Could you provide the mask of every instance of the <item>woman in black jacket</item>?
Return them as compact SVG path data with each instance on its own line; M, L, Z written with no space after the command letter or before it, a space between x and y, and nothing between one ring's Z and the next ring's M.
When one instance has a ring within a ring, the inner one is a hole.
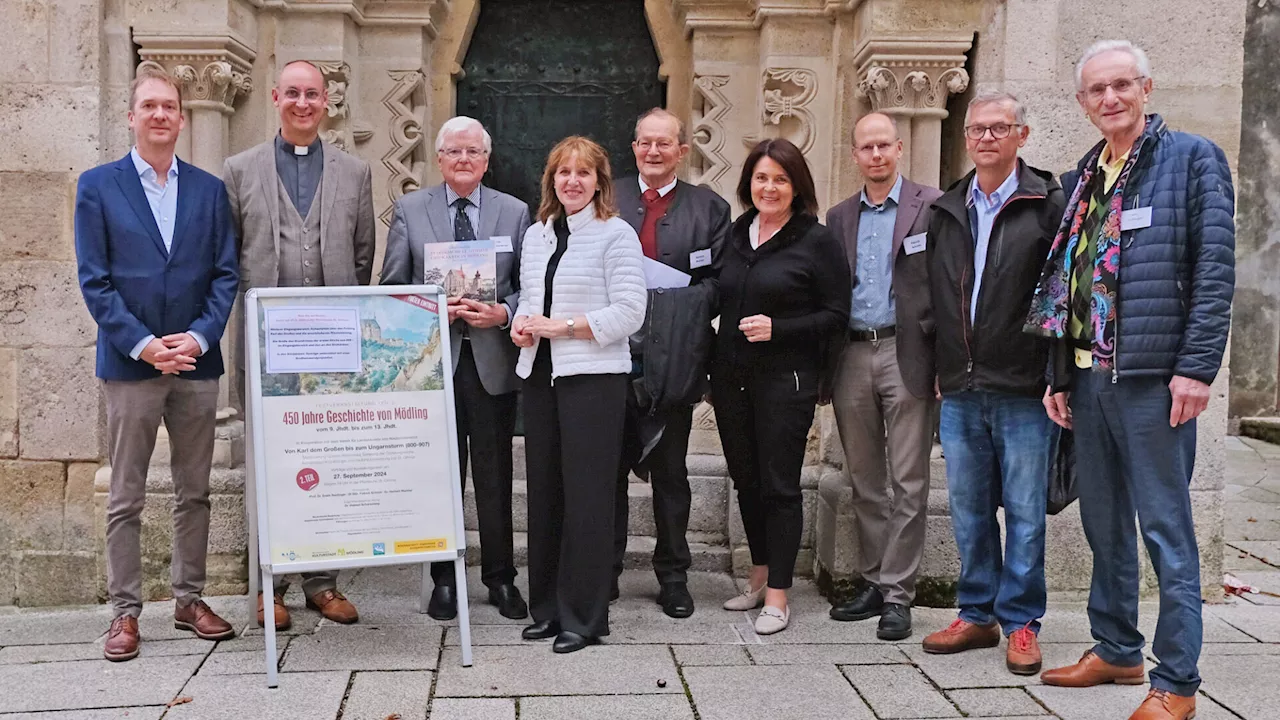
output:
M842 246L816 218L818 206L812 177L800 149L784 138L759 142L747 158L736 194L748 209L732 226L720 276L721 315L712 372L712 393L725 457L738 497L753 564L746 591L724 603L725 609L744 611L765 605L755 623L756 633L771 634L786 628L789 618L786 591L790 586L801 539L803 521L800 476L806 443L826 366L826 349L847 327L851 297L850 273Z

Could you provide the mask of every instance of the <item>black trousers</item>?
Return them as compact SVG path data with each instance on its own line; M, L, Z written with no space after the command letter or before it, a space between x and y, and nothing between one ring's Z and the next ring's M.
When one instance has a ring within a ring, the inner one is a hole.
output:
M465 491L469 449L481 545L482 582L490 588L512 583L516 575L513 546L512 497L512 438L515 426L517 397L515 392L494 396L485 390L479 377L470 343L463 340L458 365L454 372L454 389L460 472ZM432 563L431 573L434 583L452 587L455 583L453 562Z
M652 489L656 532L656 544L652 561L658 583L685 582L692 560L686 536L690 515L691 493L687 469L687 457L693 410L691 406L668 412L662 436L645 460ZM628 534L629 506L627 492L630 471L643 452L643 442L637 429L642 413L632 393L628 392L626 421L621 466L619 471L614 528L614 572L616 577L622 573Z
M740 510L753 564L768 566L768 587L778 589L791 588L794 568L802 537L803 513L800 477L808 434L813 421L818 393L818 375L816 371L748 371L713 373L712 392L719 433L729 472L737 491Z
M617 472L622 444L628 376L623 374L566 376L550 379L551 363L545 352L536 362L524 386L524 419L527 467L529 534L529 595L531 616L536 621L557 620L562 629L588 636L607 636L612 563L613 522Z

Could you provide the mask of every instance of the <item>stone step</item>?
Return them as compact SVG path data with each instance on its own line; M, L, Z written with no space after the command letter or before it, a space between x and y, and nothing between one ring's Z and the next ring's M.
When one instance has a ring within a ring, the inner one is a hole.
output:
M1240 434L1274 444L1280 444L1280 417L1249 417L1240 419Z
M726 514L728 510L729 483L725 477L689 477L691 492L691 501L689 531L694 533L701 532L723 535L727 533ZM653 536L656 532L653 505L653 490L650 484L634 480L628 485L628 534L640 536ZM515 480L513 484L512 510L514 530L522 532L527 531L527 483L523 480ZM465 526L470 529L478 529L478 524L473 483L468 483L464 498L464 510Z
M725 537L693 532L688 535L692 564L690 570L696 572L729 572L731 568L731 552ZM656 542L653 537L629 536L624 562L624 569L652 569L652 555ZM528 538L526 532L516 532L513 536L515 563L518 567L528 567ZM480 563L480 542L478 532L469 530L466 534L468 550L467 565L476 565Z

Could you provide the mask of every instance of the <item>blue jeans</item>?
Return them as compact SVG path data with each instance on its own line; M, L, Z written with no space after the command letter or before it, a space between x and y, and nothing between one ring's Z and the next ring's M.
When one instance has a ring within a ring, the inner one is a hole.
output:
M961 619L981 626L999 622L1005 635L1026 626L1038 633L1046 605L1046 589L1044 565L1047 482L1058 439L1058 428L1049 420L1040 399L986 391L969 391L943 396L939 430L946 462L951 518L962 564L957 591ZM1002 503L1005 509L1005 548L1002 556L996 510Z
M1142 665L1144 638L1138 629L1139 569L1135 515L1159 582L1159 615L1152 649L1160 664L1149 673L1152 687L1183 696L1194 696L1200 683L1197 666L1202 639L1201 595L1198 548L1194 530L1189 490L1195 455L1196 421L1170 428L1171 397L1167 377L1122 378L1113 385L1111 375L1077 370L1071 402L1081 519L1088 543L1094 551L1092 583L1088 609L1096 654L1107 663L1125 666Z

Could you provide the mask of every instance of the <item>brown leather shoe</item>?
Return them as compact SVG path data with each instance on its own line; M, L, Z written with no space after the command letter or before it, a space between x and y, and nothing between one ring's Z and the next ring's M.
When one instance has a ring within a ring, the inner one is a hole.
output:
M354 605L339 591L330 589L321 591L306 599L306 607L320 611L323 616L331 621L346 624L356 623L358 619L358 613Z
M1027 626L1015 631L1008 636L1008 640L1006 664L1008 670L1013 674L1030 676L1040 672L1042 664L1042 656L1038 643L1038 636Z
M1092 649L1087 651L1076 664L1043 672L1039 678L1045 684L1057 686L1083 688L1109 683L1124 685L1142 685L1145 681L1144 667L1140 664L1130 667L1113 665L1104 661Z
M291 619L290 614L286 606L282 595L273 593L274 599L273 610L275 626L277 631L290 629L291 625ZM260 592L257 599L257 622L260 627L265 627L263 594Z
M1165 690L1152 688L1149 692L1147 698L1131 716L1128 720L1193 720L1196 715L1196 700L1194 696L1189 697L1176 695Z
M176 607L174 617L175 628L194 632L198 638L208 640L224 640L234 637L235 632L232 626L213 612L203 600L198 600L184 607Z
M974 649L995 647L999 644L1001 635L998 625L994 623L986 626L973 624L957 618L948 628L932 633L923 640L922 645L924 651L933 654L952 654Z
M122 615L115 618L111 623L104 648L104 656L107 660L115 662L131 660L139 654L139 631L137 619L128 615Z

